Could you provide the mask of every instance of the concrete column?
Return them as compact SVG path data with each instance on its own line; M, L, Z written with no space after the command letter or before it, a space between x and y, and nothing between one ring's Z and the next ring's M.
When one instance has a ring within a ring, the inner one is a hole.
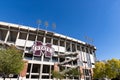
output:
M58 63L54 63L54 71L59 71L59 68Z
M75 49L77 53L77 43L75 43Z
M23 69L20 73L20 74L19 80L20 80L20 79L25 80L27 71L28 65L28 61L24 61L24 65Z
M41 64L40 69L40 71L39 80L41 80L42 76L43 64ZM45 33L43 37L43 44L45 44L46 39L46 35L47 31L45 31ZM41 62L45 61L44 60L44 54L42 54L41 57Z
M79 69L81 73L80 79L81 78L83 80L84 80L84 76L83 67L80 66Z
M17 40L19 38L20 32L18 32L16 39ZM16 46L16 41L15 44Z
M40 71L39 80L41 80L42 76L43 64L41 64ZM42 54L41 59L42 63L44 59L44 54Z
M87 62L87 58L85 53L86 53L86 47L84 47L84 50L85 52L84 52L84 59L85 59L85 62ZM86 64L86 63L85 63ZM86 66L86 65L85 66Z
M2 40L2 32L0 30L0 40Z
M52 65L50 65L50 70L49 75L49 79L51 79L51 73Z
M59 70L58 63L54 63L54 71L59 72ZM56 78L53 78L53 80L56 80Z
M31 75L33 66L33 63L31 63L30 71L29 75L29 79L31 79Z
M92 65L90 55L90 47L88 50L89 58L90 69L91 67L92 69Z
M80 66L83 66L83 53L82 55L83 51L82 53L82 48L80 44L80 52L81 64Z
M94 58L94 61L98 60L97 59L95 52L95 50L92 50L92 54Z
M10 33L10 30L8 30L6 35L4 43L6 43Z
M91 78L93 78L93 69L92 68L90 69L91 73Z
M46 35L47 31L45 31L45 33L43 37L43 43L45 43L46 39Z
M37 28L36 33L37 31L35 41L37 41L38 35L39 30Z
M65 53L66 55L66 40L65 38L64 43ZM66 58L65 59L66 61Z
M60 37L56 40L58 40L57 45L58 43L58 56L60 54ZM60 62L60 58L58 57L58 62Z
M26 39L24 46L24 50L22 58L23 57L24 58L26 48L26 44L29 36L29 29L28 27L28 31Z
M72 41L70 41L70 52L72 52Z

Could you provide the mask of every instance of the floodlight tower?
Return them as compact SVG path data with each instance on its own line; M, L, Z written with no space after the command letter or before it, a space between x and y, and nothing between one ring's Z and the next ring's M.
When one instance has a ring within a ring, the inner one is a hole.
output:
M40 26L42 22L40 19L38 20L37 21L37 30L38 28L38 31Z

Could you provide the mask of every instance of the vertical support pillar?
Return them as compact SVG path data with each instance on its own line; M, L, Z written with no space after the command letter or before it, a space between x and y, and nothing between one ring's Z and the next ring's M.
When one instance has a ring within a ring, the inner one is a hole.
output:
M59 72L59 70L58 63L54 63L54 70L55 72ZM55 80L56 80L56 78L52 79Z
M87 66L86 67L87 62L87 58L86 55L87 55L86 51L86 47L84 47L84 52L85 50L84 54L85 64L85 69Z
M36 34L35 41L37 41L38 35L39 30L37 28L36 32L38 32Z
M65 43L64 41L65 49L65 53L66 51L66 37L65 39Z
M92 50L92 54L94 58L94 63L97 59L96 54L95 55L95 50Z
M92 68L90 69L91 73L91 80L93 79L93 69Z
M31 79L31 75L33 66L33 63L31 63L30 71L29 75L29 79Z
M86 70L88 67L87 63L88 63L86 55L87 55L86 51L86 47L84 47L84 58L85 62L84 65L85 63L84 70L85 68L84 75L84 79L86 79Z
M8 29L5 39L4 43L6 43L10 33L10 29Z
M60 38L58 38L58 43L57 41L58 47L58 56L60 53ZM60 62L60 58L58 58L58 62Z
M84 66L83 63L83 54L81 44L80 46L80 52L81 64L80 66Z
M52 65L50 65L49 77L50 80L51 78L51 69Z
M41 80L42 76L43 67L43 63L42 65L41 63L40 70L39 80ZM46 35L47 31L46 30L43 38L43 44L45 44L46 39ZM44 60L44 54L42 54L41 57L41 62L45 61Z
M80 52L81 60L81 64L79 68L80 68L81 76L80 77L81 79L79 80L84 80L85 76L83 70L85 68L84 64L85 58L84 57L84 53L82 49L82 45L80 45L80 49L81 53Z
M60 36L58 39L58 52L60 52L60 48L59 50L60 44Z
M72 41L70 41L70 52L72 52Z
M52 70L51 69L52 69L52 65L50 65L50 69L49 75L49 79L51 79L51 74ZM51 44L53 44L53 37L51 37ZM52 62L52 57L51 55L50 61Z
M46 36L47 32L46 30L43 38L43 43L47 42L46 41Z
M19 37L20 33L20 29L17 34L16 41L15 39L15 44L16 46L16 42Z
M23 56L22 57L24 58L26 48L26 44L29 36L29 27L28 30L27 36L25 41L24 48Z
M72 39L70 42L70 52L72 52L72 47L73 49L72 44ZM73 61L71 61L71 65L73 66ZM74 56L70 57L73 58L73 57Z
M88 64L89 66L88 67L90 68L89 73L89 80L90 78L92 80L93 74L92 68L92 64L90 56L90 48L88 48L88 59L89 57Z
M81 79L79 80L84 80L84 76L83 67L79 67L79 69L81 73L80 77Z
M58 63L54 63L54 71L59 71Z
M43 64L41 64L40 71L39 80L41 80L42 76L43 66ZM43 63L44 58L44 54L42 54L41 60Z
M28 61L24 61L24 65L23 69L20 73L20 75L19 80L22 80L20 79L25 80L26 79L26 75L28 66Z
M88 52L89 56L88 55L89 59L89 64L90 66L88 67L92 68L92 64L90 56L90 48L88 48Z
M53 37L51 37L51 43L53 46ZM50 61L52 61L52 57L51 55Z
M2 33L0 29L0 40L2 40Z
M75 51L77 52L78 51L77 48L77 43L75 43Z

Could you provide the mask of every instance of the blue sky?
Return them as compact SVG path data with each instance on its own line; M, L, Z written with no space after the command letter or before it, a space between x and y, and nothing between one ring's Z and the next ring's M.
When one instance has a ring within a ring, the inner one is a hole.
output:
M49 23L49 25L47 29L48 30L56 32L62 34L88 42L95 45L97 48L96 55L97 53L97 59L100 60L104 60L114 58L120 59L120 0L0 0L0 21L2 21L19 24L35 27L37 27L36 21L39 19L42 20L42 24L46 21L50 22ZM88 41L83 37L87 35L95 41L91 43ZM56 28L54 31L51 26L51 25L54 21L56 24ZM42 25L40 28L45 29L45 26Z

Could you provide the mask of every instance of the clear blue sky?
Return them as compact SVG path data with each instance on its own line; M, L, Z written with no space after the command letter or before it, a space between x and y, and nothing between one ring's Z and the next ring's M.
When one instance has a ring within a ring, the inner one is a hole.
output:
M43 21L41 22L48 21L50 25L49 26L47 29L51 31L55 31L56 32L62 34L79 39L85 41L84 36L86 35L95 40L94 41L92 44L94 44L97 48L96 55L97 53L97 59L102 60L104 60L114 58L120 59L120 0L0 0L0 21L2 21L19 24L35 27L37 26L35 21L39 19ZM52 29L51 26L52 22L55 22L56 24L57 25L55 30ZM45 29L45 27L43 25L39 28Z

